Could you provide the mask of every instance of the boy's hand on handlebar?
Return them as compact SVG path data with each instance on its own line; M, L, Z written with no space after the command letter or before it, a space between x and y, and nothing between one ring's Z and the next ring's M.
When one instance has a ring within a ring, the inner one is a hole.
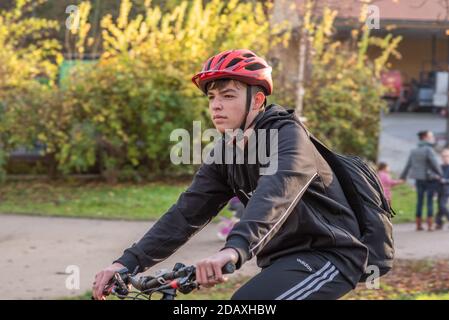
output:
M119 263L115 263L111 265L102 270L96 274L92 289L92 297L96 300L105 300L106 298L106 294L105 296L104 290L106 286L110 281L113 277L116 272L120 270L125 267L121 264Z
M208 288L220 283L227 281L227 278L223 276L222 267L229 262L237 263L239 257L237 251L231 248L227 248L207 258L200 261L196 265L196 282L201 285Z

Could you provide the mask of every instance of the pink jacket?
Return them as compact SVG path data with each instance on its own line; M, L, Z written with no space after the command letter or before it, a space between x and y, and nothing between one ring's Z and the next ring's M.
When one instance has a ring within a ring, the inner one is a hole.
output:
M396 180L391 178L390 174L384 171L378 171L378 174L382 185L384 189L384 193L387 200L391 201L391 188L401 183L400 180Z

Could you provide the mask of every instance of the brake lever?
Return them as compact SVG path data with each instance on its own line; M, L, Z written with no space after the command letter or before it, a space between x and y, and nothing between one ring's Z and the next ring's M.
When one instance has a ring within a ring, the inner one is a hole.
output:
M115 294L122 295L128 295L129 291L128 284L123 280L122 276L127 279L127 283L129 278L128 274L129 272L127 268L126 267L114 273L113 278L111 278L109 282L105 287L103 291L104 296L105 295Z
M129 288L127 284L125 283L120 274L121 273L116 273L114 276L115 279L119 286L115 287L115 292L121 295L125 296L129 294Z

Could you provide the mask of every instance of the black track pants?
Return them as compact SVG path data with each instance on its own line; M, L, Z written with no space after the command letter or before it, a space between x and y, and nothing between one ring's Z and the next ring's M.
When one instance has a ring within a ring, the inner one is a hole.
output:
M319 255L307 252L308 253L298 253L281 257L264 269L235 292L231 299L234 300L304 300L308 299L315 300L334 300L340 298L353 289L351 283L342 276L339 270L327 259Z

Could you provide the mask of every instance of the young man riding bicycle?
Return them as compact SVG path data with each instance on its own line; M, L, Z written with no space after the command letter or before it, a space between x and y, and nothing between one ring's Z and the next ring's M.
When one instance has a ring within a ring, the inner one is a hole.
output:
M272 93L273 88L270 67L265 60L247 49L225 51L210 58L206 61L201 72L194 76L192 80L209 98L209 112L216 129L224 135L229 130L277 130L277 149L269 155L277 158L276 171L268 174L260 174L261 163L248 163L248 157L244 158L244 163L204 163L197 172L190 187L181 195L176 204L169 209L145 235L110 266L96 274L92 295L97 299L104 299L103 289L116 272L125 266L132 271L137 267L142 272L170 256L192 236L210 222L233 196L237 196L245 205L245 211L228 236L222 250L197 262L197 282L206 288L225 281L220 268L230 261L234 262L238 270L246 261L256 256L258 265L262 270L234 293L232 299L287 299L291 300L308 299L338 299L354 288L365 270L368 254L367 247L359 241L360 232L356 217L348 202L334 173L311 142L306 131L293 112L274 104L266 106L266 97ZM236 137L232 139L223 139L221 144L237 144L242 140ZM248 149L247 142L243 140L244 149Z

